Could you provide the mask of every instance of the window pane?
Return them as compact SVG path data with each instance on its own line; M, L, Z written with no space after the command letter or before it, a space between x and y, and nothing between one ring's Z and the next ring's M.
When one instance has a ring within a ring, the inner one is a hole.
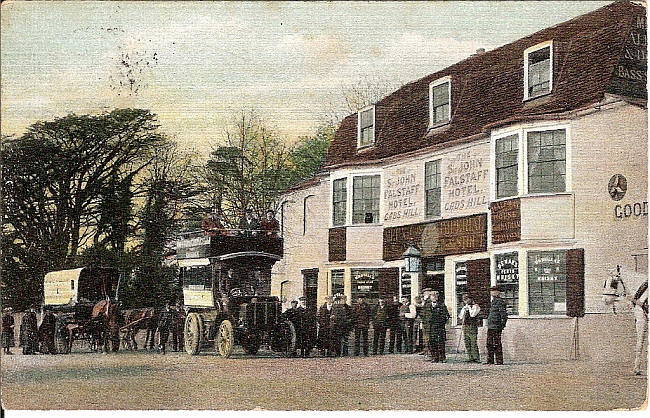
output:
M347 193L346 188L347 178L340 179L334 180L333 185L334 192L333 195L333 225L337 226L345 224L346 214L346 209Z
M511 315L518 315L518 298L519 280L518 257L518 252L513 252L511 253L495 255L495 267L496 281L497 285L501 287L502 292L501 297L505 301L508 314Z
M462 294L467 292L467 270L465 262L458 262L455 266L455 285L457 306L457 310L456 315L459 314L464 304L462 300Z
M546 93L550 91L550 47L547 47L533 52L528 55L528 92L529 96L533 96Z
M566 250L558 251L532 251L528 253L528 276L529 298L529 309L531 314L562 314L566 312Z
M518 135L512 135L507 137L497 139L496 144L496 179L497 177L496 190L497 198L516 196L518 193L517 187L518 181Z
M353 206L352 223L375 223L379 222L379 193L380 175L372 176L358 176L353 178Z
M528 175L529 193L536 193L562 192L566 190L564 177L566 173L566 169L565 130L550 130L552 131L532 132L527 133L527 141L529 145L528 154ZM541 143L541 147L536 145Z
M427 217L440 216L440 211L441 191L440 184L441 180L440 165L440 160L428 162L425 165L425 189L426 203L425 214Z
M451 83L447 82L436 86L432 88L432 119L434 123L445 122L443 121L449 120L450 115L449 92L449 88L450 84Z
M344 270L332 270L331 275L331 295L335 295L338 293L344 294Z
M365 296L365 302L371 304L376 304L379 298L379 271L375 269L353 269L351 272L351 292L352 300L356 300L359 295L361 294Z

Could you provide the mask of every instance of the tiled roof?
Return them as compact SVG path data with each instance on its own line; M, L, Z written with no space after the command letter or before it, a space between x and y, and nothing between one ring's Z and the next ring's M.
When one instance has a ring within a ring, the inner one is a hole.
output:
M350 115L343 120L330 147L323 167L372 161L479 134L488 126L512 118L569 111L598 102L603 98L623 51L623 46L638 16L645 16L645 8L626 1L618 1L605 7L536 33L488 52L470 57L445 69L408 84L376 103L375 108L375 146L357 153L357 113ZM523 102L524 51L528 48L549 40L553 40L553 94ZM451 76L452 83L451 123L429 131L429 83L445 76Z

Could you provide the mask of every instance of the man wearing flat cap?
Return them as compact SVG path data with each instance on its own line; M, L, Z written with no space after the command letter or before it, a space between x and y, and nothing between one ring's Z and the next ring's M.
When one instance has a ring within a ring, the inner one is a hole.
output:
M486 364L495 364L495 359L497 365L503 365L503 355L501 337L502 332L506 325L507 319L507 314L505 302L500 298L500 290L498 286L494 286L490 288L490 293L492 297L490 308L487 320L487 343L486 341L488 357Z

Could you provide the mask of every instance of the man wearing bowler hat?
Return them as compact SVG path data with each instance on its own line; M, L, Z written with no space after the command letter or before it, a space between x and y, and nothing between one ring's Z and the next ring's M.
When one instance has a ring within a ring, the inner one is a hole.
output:
M501 337L502 332L506 325L507 319L507 314L505 302L500 297L500 290L498 286L494 286L490 288L490 292L492 299L487 320L487 348L488 358L486 364L495 364L495 359L497 365L503 365L503 357Z

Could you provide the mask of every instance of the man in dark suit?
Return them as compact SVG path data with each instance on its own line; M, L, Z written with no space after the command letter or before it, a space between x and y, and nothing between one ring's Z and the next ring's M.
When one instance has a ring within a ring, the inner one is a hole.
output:
M240 220L239 227L240 233L246 236L250 236L257 235L260 229L260 225L257 219L253 215L252 209L248 208L245 212L245 216Z
M364 295L359 295L356 303L353 307L353 311L355 330L355 341L354 356L360 356L360 348L362 344L364 356L368 356L368 332L370 320L370 307L364 300Z
M445 348L446 336L445 326L450 317L449 312L444 302L437 291L432 291L430 297L432 303L430 324L431 328L429 339L430 350L433 362L446 362Z
M380 298L378 301L378 305L373 320L373 356L378 354L383 355L386 336L386 330L388 318L388 308L384 299Z
M389 329L389 353L392 354L396 351L397 353L401 353L402 338L400 330L400 320L399 313L401 305L397 297L398 296L393 296L392 301L388 305L388 321L387 325Z
M277 237L279 230L279 222L275 219L275 215L274 211L269 209L266 213L266 217L261 222L260 226L262 231L265 236L272 237Z
M338 295L335 300L331 311L330 330L331 350L337 358L346 353L343 347L344 341L346 340L345 336L349 332L348 323L348 311L346 307L345 299L343 295Z
M499 287L495 286L490 288L490 293L492 297L489 313L487 319L487 350L488 358L486 364L495 364L495 359L497 365L503 365L503 355L501 338L502 332L506 325L507 319L507 314L505 302L500 297L500 291Z
M50 354L56 354L54 342L56 321L56 316L48 309L46 309L39 329L39 338L44 344L47 348L47 352Z
M330 318L333 305L333 300L331 296L327 296L325 299L325 303L320 307L317 314L318 330L318 345L322 355L329 355L331 343L330 340Z

